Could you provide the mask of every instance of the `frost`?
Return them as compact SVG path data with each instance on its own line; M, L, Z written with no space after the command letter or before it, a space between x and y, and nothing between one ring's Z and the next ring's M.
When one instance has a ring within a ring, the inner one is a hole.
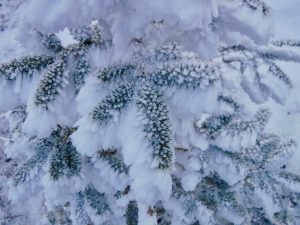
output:
M300 102L298 97L300 85L298 75L300 58L298 34L284 40L288 24L285 19L275 17L281 25L278 33L273 30L272 7L277 5L276 1L264 0L102 0L55 1L51 0L4 0L0 5L0 89L0 221L5 225L34 224L73 225L103 224L152 225L247 224L299 224L299 180L298 151ZM293 13L297 9L295 0L291 0L289 12Z

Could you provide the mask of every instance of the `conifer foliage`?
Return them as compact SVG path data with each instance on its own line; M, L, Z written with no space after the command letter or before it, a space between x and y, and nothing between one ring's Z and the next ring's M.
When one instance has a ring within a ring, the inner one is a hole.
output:
M88 26L75 27L68 24L75 20L70 14L65 25L71 43L65 44L59 33L62 27L54 33L44 33L36 31L34 41L42 46L36 50L39 54L14 59L0 65L0 84L4 91L13 97L13 101L0 107L9 126L5 146L5 153L17 162L8 185L10 202L15 208L15 214L21 212L23 217L32 224L73 225L113 224L142 225L218 225L231 224L244 225L299 224L300 202L300 191L296 188L300 183L300 174L287 169L289 160L298 147L296 141L275 133L267 127L272 118L272 111L267 103L284 104L294 86L292 80L279 65L279 61L300 62L300 56L293 50L299 46L299 42L290 40L269 41L270 37L259 30L254 31L251 23L234 9L241 10L264 21L270 17L270 7L260 0L227 1L194 1L196 6L200 5L209 12L202 22L209 21L204 27L198 27L200 13L186 6L192 18L195 12L195 24L187 15L171 11L184 5L170 2L169 14L151 2L142 0L132 10L132 1L123 1L78 3L80 7L77 21L84 18L90 22ZM145 21L133 22L140 7L149 8L151 16L145 10ZM94 11L90 6L106 9L97 21L91 21ZM211 47L210 54L201 51L195 46L198 42ZM128 23L137 27L127 30L119 25ZM203 35L207 35L217 43L209 44ZM55 12L49 20L55 24ZM120 38L126 40L121 47ZM237 31L231 27L235 23ZM134 36L143 34L140 39ZM18 224L16 219L12 224Z

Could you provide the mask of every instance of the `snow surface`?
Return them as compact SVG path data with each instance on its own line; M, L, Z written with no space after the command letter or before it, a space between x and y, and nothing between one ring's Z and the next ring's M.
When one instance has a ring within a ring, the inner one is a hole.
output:
M270 129L275 131L283 135L294 138L300 146L300 100L299 96L300 90L300 64L293 63L289 62L290 63L281 63L280 65L282 68L290 77L294 86L286 104L287 105L280 105L269 103L276 108L276 113L273 112L273 116L268 126ZM273 8L274 20L275 26L275 39L279 39L278 40L287 38L299 40L300 38L300 16L299 12L300 8L300 0L290 0L286 1L278 0L266 0ZM295 155L290 165L290 170L300 174L300 148L299 148Z
M141 133L135 121L137 111L132 111L118 128L120 133L115 133L116 127L107 128L105 132L94 129L88 118L84 117L76 124L81 126L83 130L74 134L72 138L76 146L80 152L89 156L94 154L93 149L97 149L100 146L110 146L113 141L115 145L115 138L119 139L124 145L124 160L129 164L133 164L130 174L133 179L133 191L136 195L138 199L149 204L153 203L158 199L166 198L170 195L171 189L171 179L168 174L160 172L153 174L151 171L151 164L148 159L150 155L143 139L139 134ZM280 62L282 68L290 77L294 86L285 105L281 105L271 99L261 105L273 109L271 120L268 124L267 129L271 131L296 140L300 147L300 100L299 96L300 90L300 65L295 63ZM300 0L291 0L287 1L279 0L267 0L274 9L275 26L276 34L275 39L290 38L300 39ZM127 51L128 46L122 48L124 42L124 38L129 42L133 40L131 35L137 33L139 38L162 40L167 39L160 31L159 24L155 27L145 27L142 21L138 27L132 28L126 27L119 21L113 24L113 30L120 30L119 36L115 36L115 42L120 55ZM201 29L212 21L201 20L199 22L196 17L198 13L194 7L198 7L199 1L192 1L193 3L188 11L181 11L178 15L176 26ZM3 55L0 56L0 61L6 61L15 54L20 55L25 55L21 47L17 50L18 41L11 41L9 34L4 32L0 40L0 49L3 49ZM54 26L49 28L51 30L56 26L61 28L65 28L61 20L57 20L64 12L68 5L74 4L71 0L58 3L55 7L62 10L54 10L55 14L54 13L47 16L46 20L40 21L40 27L45 29L45 25L50 23ZM92 96L100 87L92 80L88 80L91 84L88 90L84 90L77 96L78 100L82 103L78 110L81 115L86 115L93 107L94 102L82 101L82 99L87 100L90 94ZM80 189L80 182L75 180L63 182L56 184L50 182L48 177L44 177L43 182L44 188L56 190L66 190L65 195L61 202L68 198L69 188L73 192ZM197 174L192 172L199 169L199 163L195 160L191 159L188 165L189 175L183 176L184 186L184 190L193 190L196 184ZM183 142L189 136L189 142L204 149L207 149L207 143L203 140L195 138L192 132L192 121L185 121L184 126L176 124L186 132L182 138ZM142 17L152 18L154 12L159 15L160 8L166 7L162 2L159 6L149 1L147 2L149 10L145 13L138 10L129 20L136 20ZM178 92L177 97L172 104L176 107L176 100L179 98L183 99L181 105L191 106L193 101L199 101L199 104L193 104L199 106L203 99L208 102L211 100L206 95L198 99L186 99L184 95ZM155 224L155 213L151 216L147 213L148 207L142 204L138 206L141 210L140 223L146 221L150 224ZM299 147L291 162L288 169L296 173L300 174L300 149ZM64 46L75 42L69 34L68 30L66 29L57 34L61 39ZM166 19L181 8L180 6L186 4L184 0L178 1L181 4L172 4L172 0L168 1L170 9L170 15L167 15ZM252 34L253 40L243 39L241 37L242 42L252 41L261 42L265 41L256 39L257 33L262 32L258 27ZM68 22L75 24L78 18L87 18L86 11L78 17L73 17L67 18ZM230 43L230 38L240 35L244 35L235 33L233 26L232 30L226 33L227 42ZM46 2L39 0L39 3L30 5L27 7L48 8ZM32 16L28 15L24 17L30 22L34 20L38 17L43 17L43 12L40 10L39 14ZM206 46L196 46L195 49L200 51L202 47L213 49L214 47L210 40L206 40ZM183 38L190 41L192 45L198 42L191 37L196 33L192 32ZM16 99L12 95L11 98L15 100L10 102L0 102L1 105L15 104L15 101L26 101L23 99ZM86 142L80 141L81 131L90 135ZM49 134L51 127L57 125L55 120L55 124L47 126L48 130L40 132L42 137ZM47 199L53 199L52 204L56 203L60 196L50 195ZM222 172L230 170L234 176L236 171L230 165ZM35 189L31 187L28 189L20 190L20 195L26 191L31 190L33 196ZM9 89L12 87L1 87L1 96L6 94L6 88ZM202 57L210 57L211 52L202 51ZM227 12L218 12L213 5L213 9L211 13L215 15ZM128 126L132 126L135 133L127 134ZM36 111L32 117L33 119L37 115L41 119L47 121L40 116L40 111ZM272 83L272 89L282 88L275 83ZM135 191L139 189L146 190L147 195ZM59 122L70 123L63 117L61 117ZM112 186L121 185L116 183L111 179L110 181ZM101 66L108 64L107 59L101 62ZM200 113L196 107L192 110L192 113ZM212 91L210 97L215 98L217 94ZM207 5L214 4L209 1L202 1ZM22 88L30 89L34 87L24 85ZM91 12L95 14L98 8L94 8ZM183 23L191 20L195 21L190 24ZM103 166L99 165L98 169L105 170ZM74 15L80 7L75 7ZM170 24L170 29L174 29L174 24ZM103 140L99 140L99 136L107 138ZM140 149L144 149L143 154L139 154ZM23 91L15 89L16 94ZM114 4L115 0L110 3L103 1L107 4ZM213 41L216 37L209 34ZM85 168L87 175L89 172L89 168ZM141 172L140 165L145 165ZM225 22L231 23L234 18ZM121 186L125 187L127 183L122 183ZM92 5L94 1L90 0L88 2ZM150 33L151 37L143 36ZM213 109L205 109L209 112ZM109 174L114 178L115 174ZM228 179L234 181L234 177ZM55 190L49 193L55 194ZM35 204L33 198L31 204ZM27 96L20 97L27 99ZM140 33L139 30L146 31ZM221 159L216 158L216 162ZM269 82L266 78L265 83ZM73 182L77 185L72 186ZM49 116L44 115L46 119ZM35 196L36 199L41 196ZM255 24L254 20L251 24ZM102 93L103 96L107 93ZM5 99L3 96L0 99Z

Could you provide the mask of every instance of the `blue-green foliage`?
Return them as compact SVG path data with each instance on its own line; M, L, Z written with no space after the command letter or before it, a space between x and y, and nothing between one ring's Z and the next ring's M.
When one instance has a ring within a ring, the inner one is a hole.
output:
M233 108L235 113L239 111L242 107L242 105L241 105L234 100L231 96L223 95L225 94L220 93L218 96L217 100L218 102L222 102L232 107Z
M164 207L162 201L158 201L154 207L154 210L156 214L157 220L157 224L160 225L171 225L172 216Z
M102 215L110 210L107 201L105 194L103 193L98 192L92 185L88 185L85 190L85 194L87 201L91 207L95 210L96 210L96 214Z
M252 120L240 120L240 116L237 109L234 113L213 114L204 121L202 122L200 127L197 127L197 131L205 133L212 139L214 139L221 134L222 130L232 134L238 134L244 131L255 131L260 132L265 126L268 121L270 116L270 112L266 109L260 109L255 115ZM233 107L237 107L234 103Z
M129 170L128 166L125 164L123 160L119 158L116 154L116 150L112 150L108 149L110 150L102 150L98 152L98 154L99 158L100 158L108 163L111 168L116 172L120 174L123 173L124 173L128 174L128 170Z
M169 119L169 113L165 102L163 89L166 87L189 88L193 89L198 88L205 88L213 85L219 80L217 71L213 64L203 64L195 55L193 58L193 63L183 63L176 61L184 57L180 48L177 44L171 43L150 50L143 54L137 56L135 63L122 63L107 67L100 70L97 77L104 85L117 86L115 90L101 101L94 109L91 114L92 119L101 125L111 119L116 112L121 112L132 99L135 102L141 114L144 118L143 123L143 129L145 136L149 141L150 146L152 149L152 155L156 165L161 169L168 169L172 166L174 153L171 144L171 125ZM148 67L152 69L145 69Z
M281 80L290 88L294 87L293 86L292 83L290 79L283 71L278 65L272 62L270 62L269 65L269 72L273 75L277 77Z
M53 180L57 180L60 177L64 175L69 176L75 176L79 174L81 169L81 163L80 154L76 150L71 141L70 136L76 129L74 128L63 127L59 127L56 131L57 135L57 139L55 141L53 146L54 150L51 156L50 163L49 173Z
M70 83L70 74L72 75L74 86L74 92L76 95L84 84L85 77L90 71L90 64L87 56L89 48L96 47L101 47L105 42L101 34L101 29L98 23L95 23L87 27L83 30L87 30L88 36L84 35L85 32L81 33L79 31L80 29L73 33L76 39L80 41L78 43L63 47L60 40L56 34L45 34L38 31L37 34L42 45L49 51L48 54L39 56L26 56L19 59L15 59L8 63L2 64L0 67L0 78L10 81L15 81L17 76L24 76L31 77L34 71L40 71L45 68L47 68L43 75L39 85L35 94L35 104L43 107L48 110L49 108L49 104L55 100L60 94L68 83Z
M74 51L73 55L74 61L73 78L75 89L75 90L77 94L83 85L84 85L86 76L90 71L91 70L89 61L87 57L87 50L88 49L80 47L76 52Z
M58 37L54 34L45 34L38 31L37 33L40 39L42 45L47 49L53 52L53 53L57 53L63 50L63 47Z
M279 79L288 89L293 88L292 83L290 79L281 68L277 64L274 60L287 60L279 54L276 54L276 52L268 51L270 52L259 49L256 49L239 45L234 45L236 46L225 47L220 50L222 54L221 54L223 62L231 67L231 69L235 69L242 74L244 74L248 67L255 71L256 81L261 84L260 87L263 90L267 86L261 81L261 77L268 73ZM261 75L261 71L258 69L262 66L268 68L268 72L264 71ZM282 100L275 99L280 102ZM238 53L238 55L235 54ZM266 90L263 91L266 92Z
M0 65L0 78L9 81L15 81L15 80L18 75L31 77L32 73L35 71L39 71L42 69L46 67L54 62L54 58L51 56L42 55L40 56L26 56L19 59L15 59L8 63L7 63Z
M220 115L214 115L210 116L207 120L203 122L201 127L200 129L201 131L205 131L209 136L212 139L214 139L224 128L226 126L233 120L233 115L231 114L222 114Z
M276 225L273 223L268 219L266 214L262 208L256 208L252 207L254 208L249 209L249 211L251 214L251 225Z
M14 177L13 182L15 186L28 180L31 172L34 168L40 169L46 162L51 153L50 162L50 167L49 172L51 177L56 181L61 175L73 176L78 175L80 171L81 167L80 156L71 142L69 136L74 132L74 128L66 128L58 127L58 129L52 132L50 136L46 138L39 140L35 148L36 153L25 163L20 167Z
M284 141L277 135L264 133L264 129L271 113L264 109L258 111L251 120L245 120L242 110L243 106L236 102L232 97L220 94L217 100L230 106L234 112L221 112L210 116L196 129L207 134L210 145L206 152L197 148L185 150L186 156L199 157L203 168L198 171L198 183L193 190L185 191L179 177L189 170L178 160L176 167L176 177L172 170L172 200L181 205L184 216L190 218L188 224L199 225L199 206L212 212L214 224L233 225L229 218L223 218L222 210L226 209L245 219L244 224L259 225L271 225L275 221L280 224L292 224L291 210L299 206L300 194L281 181L299 183L300 176L285 170L284 159L294 145L294 141ZM137 55L133 62L122 63L109 66L100 70L97 76L103 86L117 87L99 103L89 115L100 127L122 112L132 101L139 111L144 136L152 150L152 157L160 170L172 169L174 154L172 139L171 122L165 96L166 90L199 90L215 85L219 80L219 67L212 63L204 63L194 55L188 59L183 55L180 47L174 42L150 50L144 54ZM0 78L7 81L15 81L18 75L31 77L34 71L39 71L46 68L35 95L35 104L48 109L48 105L55 100L71 78L74 84L74 93L78 93L84 84L85 77L92 69L88 56L90 48L104 45L99 25L95 24L71 30L71 34L78 43L64 48L56 34L43 34L38 32L42 44L49 51L49 55L25 57L0 66ZM50 161L49 175L55 181L64 176L70 177L79 175L81 168L81 157L72 144L70 136L77 128L59 127L48 138L40 140L35 149L35 155L19 168L14 178L14 186L29 179L30 173L34 168L40 169L49 157ZM272 61L280 58L275 53L265 52L240 45L222 48L221 55L224 64L238 64L240 72L244 73L247 66L257 70L260 60L268 66L268 72L282 81L291 89L292 83L286 74ZM76 193L75 210L80 224L92 224L91 219L85 211L85 206L90 205L99 216L111 211L109 203L113 197L99 191L93 185L88 185L84 191ZM219 154L233 162L232 166L242 170L241 180L233 186L214 169L204 170L204 163L215 163L214 157ZM233 153L231 149L222 149L216 146L217 139L224 131L234 137L246 132L255 134L254 146L242 147ZM99 158L107 163L115 172L128 174L130 167L126 165L116 150L102 150L97 153ZM273 215L269 216L256 199L256 191L262 191L270 196L280 210ZM158 225L170 225L172 220L172 212L164 208L162 201L153 208L149 207L149 214L156 213ZM61 205L47 215L50 224L71 224L68 213ZM137 200L130 200L126 208L125 218L128 225L138 224L139 218ZM264 15L269 14L269 9L262 0L243 0L240 2L253 10L261 10ZM277 46L299 46L299 42L291 41L273 42ZM131 191L129 184L124 191L117 191L114 197L120 199ZM234 56L237 51L243 57L227 57L230 53ZM257 80L259 80L259 74L256 70Z
M126 217L126 224L129 225L138 225L138 209L137 202L135 201L129 201L128 205L127 206L125 217Z
M195 199L201 202L205 206L209 209L214 210L218 210L224 206L229 208L240 215L245 215L245 210L241 203L239 203L236 197L236 193L230 190L230 185L225 182L225 181L221 179L217 173L213 173L208 176L204 177L195 189L194 193Z
M81 42L90 41L91 39L91 30L89 29L90 28L85 26L83 27L71 29L71 34L73 35L74 39Z
M230 185L223 180L221 178L216 172L212 172L212 173L208 175L203 177L202 179L197 185L193 191L185 191L182 186L181 182L174 175L173 178L172 197L176 199L181 202L185 215L191 218L197 217L198 211L198 205L200 204L204 206L209 210L213 212L215 221L220 219L219 211L225 207L236 213L237 215L244 216L246 212L246 210L243 205L238 199L235 192L230 189Z
M24 164L20 167L14 177L14 178L13 182L15 186L26 181L30 175L31 170L35 168L41 168L44 164L47 159L49 154L52 150L52 142L46 139L41 139L35 148L35 153L33 157L31 158Z
M90 64L87 55L89 49L93 46L98 46L104 42L101 35L101 30L98 24L95 24L84 28L76 29L73 33L75 39L79 41L79 43L67 46L66 48L63 48L58 37L54 34L38 34L42 37L41 40L42 44L48 49L56 54L56 60L52 67L48 68L43 77L37 91L35 104L42 106L47 109L49 103L53 102L63 89L70 81L69 74L72 74L74 85L74 91L76 95L84 84L85 78L90 71ZM86 38L85 32L78 32L83 29L87 31L89 35ZM70 66L70 71L68 74L66 70Z
M232 201L234 208L239 209L239 205L243 205L243 210L247 215L247 221L252 224L275 224L271 221L276 221L284 224L288 221L293 221L293 211L295 211L299 204L286 204L289 202L299 202L299 193L290 189L288 185L279 181L280 179L284 179L288 182L300 183L299 176L285 170L285 156L295 144L293 140L283 141L279 136L272 134L261 133L257 139L255 145L250 148L243 148L238 152L232 152L215 147L210 148L209 152L220 154L231 159L236 166L237 167L244 168L245 177L240 182L240 189L238 189L239 198L243 201L235 206L236 201ZM265 215L264 209L260 208L261 213L258 213L258 208L263 206L257 205L255 190L259 190L264 192L270 196L275 204L285 211L276 212L271 218L266 213ZM202 195L202 199L207 200L206 202L217 208L215 203L222 202L226 199L234 199L230 196L237 191L227 193L223 191L221 197L223 198L212 200L216 195ZM212 188L207 185L202 186L206 193L211 192Z
M198 63L168 63L160 65L152 74L150 74L151 78L156 85L161 86L173 86L189 88L204 88L208 86L213 85L218 79L216 68L208 64Z
M67 211L61 206L57 206L53 211L49 212L47 216L48 222L52 225L72 225L72 222L70 218L70 213Z
M179 60L183 58L182 53L182 47L175 42L176 43L166 43L163 45L153 48L148 49L144 54L143 52L143 58L149 63L155 63L159 62L161 63L170 61Z
M159 91L154 89L149 83L144 83L140 89L138 94L137 103L138 107L144 115L145 119L144 126L143 130L153 149L153 158L157 161L159 169L166 169L172 167L173 152L171 144L171 134L170 123L168 115L168 110L164 100L163 95Z
M93 44L98 45L103 44L104 40L102 37L101 32L102 32L100 27L98 23L94 23L88 26L84 26L76 28L74 28L70 30L75 40L79 41L81 43L89 45L93 43Z
M279 174L279 176L291 182L298 183L300 183L300 176L296 174L286 171L281 171Z
M108 121L109 119L113 118L114 113L119 112L127 106L128 104L132 99L134 92L134 87L132 83L130 83L125 85L121 85L114 90L113 90L111 94L105 97L95 108L91 114L93 119L98 122L99 125L104 123Z
M270 8L264 1L260 0L244 0L242 1L244 5L245 5L249 8L254 11L259 11L265 16L269 14L271 10Z
M76 216L77 224L85 225L89 225L93 224L90 217L89 216L86 211L85 204L85 196L84 192L81 191L76 194L75 212Z
M48 68L48 69L43 76L43 77L37 90L35 96L35 104L43 107L47 109L48 109L48 104L54 100L60 93L59 94L60 91L64 86L65 81L64 80L65 76L66 64L65 60L61 59L56 61Z
M278 40L271 43L274 45L280 47L284 46L295 47L300 47L300 41L298 40L289 39L285 40Z
M270 117L270 112L265 109L259 109L252 119L244 120L243 109L244 107L236 102L232 97L220 94L217 100L230 106L234 110L231 113L225 112L218 114L213 114L203 121L200 126L196 125L196 129L202 133L206 133L212 142L205 154L197 154L200 160L207 163L218 155L230 159L234 166L243 170L243 177L238 183L238 188L236 189L224 181L216 171L206 175L205 169L202 173L200 181L193 191L185 191L182 186L179 179L174 176L173 181L172 197L181 201L185 214L192 218L197 210L197 202L214 212L214 219L216 224L235 224L228 218L224 218L219 213L224 208L235 213L244 219L245 224L288 224L294 221L294 215L299 204L290 205L286 202L295 202L299 201L299 195L297 191L291 190L287 184L279 181L283 179L288 182L299 183L300 179L298 175L285 171L285 166L286 160L295 144L293 140L284 140L279 136L273 134L269 134L264 132L265 127ZM216 138L221 137L223 132L231 135L232 137L240 135L244 132L255 132L257 135L252 147L242 147L237 151L233 151L229 149L224 149L214 146ZM270 216L265 212L262 205L258 204L257 200L256 191L261 191L270 196L273 201L281 210Z
M136 66L128 63L129 64L122 64L114 66L109 66L99 71L97 77L104 82L114 81L119 80L121 80L125 78L128 81L130 81L129 76L130 75L133 73L136 68Z

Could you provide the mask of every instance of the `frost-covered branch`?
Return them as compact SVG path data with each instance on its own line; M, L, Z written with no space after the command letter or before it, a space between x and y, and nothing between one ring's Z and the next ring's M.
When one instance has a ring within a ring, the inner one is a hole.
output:
M168 116L168 110L166 105L164 104L163 97L158 91L152 89L151 84L142 84L138 96L137 105L143 114L144 118L143 123L145 135L153 149L153 153L152 154L156 164L161 169L168 169L172 166L173 162L174 152L171 145L171 135L170 122Z
M108 120L112 118L115 112L118 112L128 105L128 104L132 99L134 92L134 87L132 83L128 83L130 84L120 86L111 93L110 95L106 96L104 100L100 102L96 108L95 108L91 114L92 118L99 124L105 123Z
M44 68L53 63L54 61L53 57L51 56L41 55L43 56L26 56L19 59L15 59L8 63L2 64L0 67L0 78L10 81L14 81L17 77L19 74L23 76L27 75L26 74L30 77L34 71L39 71Z

